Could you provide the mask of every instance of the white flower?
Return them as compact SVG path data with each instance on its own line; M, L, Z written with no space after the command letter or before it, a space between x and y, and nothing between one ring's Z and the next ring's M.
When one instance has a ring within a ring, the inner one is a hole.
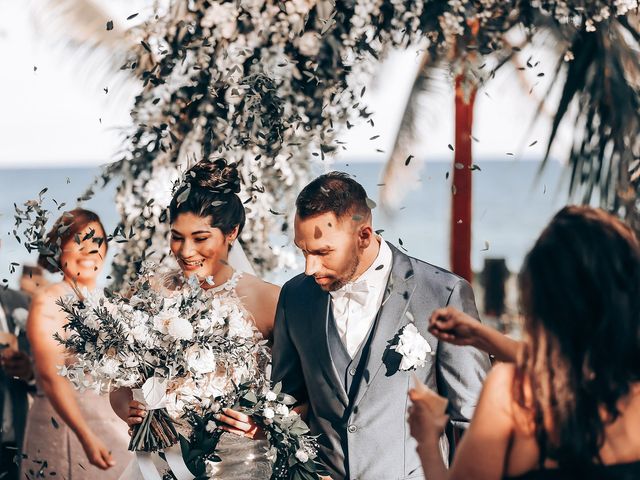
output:
M201 396L213 399L223 396L226 393L230 386L230 379L224 374L219 375L215 374L211 374L206 377L205 381L200 383L201 389L202 389Z
M161 311L155 316L153 320L154 328L160 332L164 334L168 334L168 326L174 319L179 317L180 314L178 310L173 308L168 308Z
M298 40L298 49L301 54L309 57L313 57L317 55L319 51L320 47L320 43L319 36L316 32L312 31L308 31L301 36Z
M151 341L149 333L148 326L144 324L139 324L141 325L137 325L131 329L130 333L133 338L140 343L144 345Z
M98 372L103 375L114 378L118 372L120 366L120 362L114 358L107 357L103 360L98 368Z
M213 29L216 36L226 39L230 39L236 31L236 27L238 15L238 11L234 2L221 4L219 3L213 3L207 10L201 21L201 26L207 28Z
M277 395L275 392L271 391L268 391L266 395L266 400L269 401L274 401L277 399Z
M296 459L300 461L302 463L306 463L309 459L309 457L306 451L302 449L298 449L295 454Z
M98 317L91 312L90 313L89 311L84 319L84 324L88 327L92 329L97 330L100 328L100 323Z
M235 311L231 312L228 325L229 327L229 336L231 337L252 338L254 334L253 324L248 321L243 313L236 309Z
M213 433L216 429L217 428L217 424L214 422L210 420L207 424L205 428L208 433Z
M275 411L271 408L270 407L266 407L263 411L263 416L267 419L273 419L275 415Z
M431 348L429 344L419 332L414 324L408 324L403 329L397 344L394 349L403 356L399 369L404 370L410 370L416 368L423 367L426 362L427 354L431 352Z
M28 311L24 308L20 307L13 310L11 315L14 321L16 333L14 334L18 335L20 331L25 330L28 317Z
M289 409L286 405L280 404L278 404L275 410L277 414L287 417L289 413Z
M208 348L201 348L197 345L191 345L186 351L186 359L187 365L195 374L199 375L209 373L216 369L215 356L212 350Z
M193 336L194 331L192 326L190 322L186 319L178 317L173 319L168 323L167 328L167 333L172 337L179 340L190 340Z

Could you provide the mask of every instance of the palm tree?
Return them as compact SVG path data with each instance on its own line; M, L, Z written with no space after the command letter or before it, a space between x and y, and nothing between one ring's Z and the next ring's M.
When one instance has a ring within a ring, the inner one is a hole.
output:
M595 30L587 24L578 29L569 24L563 25L548 17L534 15L531 19L523 18L521 23L530 25L535 34L527 37L525 44L534 44L536 36L549 36L555 40L559 55L549 91L559 85L562 93L558 104L553 107L553 121L541 170L547 164L561 122L574 122L571 154L566 160L571 173L569 198L584 203L598 203L603 207L624 217L640 233L640 112L640 36L637 17L628 16L612 17L602 22ZM462 95L461 84L462 76L455 79L455 98L456 120L454 173L452 191L451 240L451 266L453 271L470 279L471 197L471 133L474 92L466 96ZM385 169L383 184L389 190L391 183L386 180L400 167L417 131L415 105L417 97L427 90L434 70L441 67L442 59L428 58L426 54L417 74L397 136L394 148ZM497 68L504 68L521 47L512 47L505 41L505 49L493 53L499 56ZM550 109L543 98L539 104L536 120L542 111ZM459 52L465 56L468 52L463 49Z

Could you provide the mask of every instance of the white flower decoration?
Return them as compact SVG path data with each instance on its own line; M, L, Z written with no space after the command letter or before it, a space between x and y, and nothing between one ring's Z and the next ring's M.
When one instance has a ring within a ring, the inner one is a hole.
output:
M179 318L175 318L168 322L167 329L167 333L172 337L176 339L185 340L190 340L193 336L194 331L192 325L187 319L178 317Z
M403 356L399 368L405 371L423 367L426 363L427 355L433 352L426 339L420 333L413 323L407 325L403 328L397 345L394 347L397 352Z
M300 449L296 451L295 455L296 459L300 461L302 463L306 463L309 459L307 452L302 449Z
M16 330L15 334L17 335L26 328L27 321L28 317L28 311L24 308L20 307L13 310L11 315L14 321L15 329Z

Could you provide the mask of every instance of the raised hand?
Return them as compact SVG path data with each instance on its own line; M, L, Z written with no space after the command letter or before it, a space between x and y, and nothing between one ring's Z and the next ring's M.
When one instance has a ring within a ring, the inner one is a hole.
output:
M446 307L435 310L430 317L428 331L443 341L462 346L467 345L477 346L478 334L477 328L480 324L476 319L452 307Z
M473 346L494 356L496 360L515 363L521 344L490 327L484 325L474 318L452 307L446 307L434 311L430 318L428 330L440 340L461 346Z

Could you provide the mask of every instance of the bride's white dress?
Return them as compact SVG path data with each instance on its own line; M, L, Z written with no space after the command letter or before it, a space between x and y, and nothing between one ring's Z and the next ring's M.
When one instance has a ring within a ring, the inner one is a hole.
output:
M217 448L217 453L223 461L216 464L215 472L209 478L220 480L268 480L271 475L271 464L266 456L268 445L267 440L253 440L228 433L224 433L221 438ZM208 293L221 297L234 297L238 299L236 287L243 273L236 270L228 281L219 286L209 289ZM145 480L139 466L138 462L135 458L125 470L119 480ZM169 469L168 465L155 453L151 458L160 476Z

